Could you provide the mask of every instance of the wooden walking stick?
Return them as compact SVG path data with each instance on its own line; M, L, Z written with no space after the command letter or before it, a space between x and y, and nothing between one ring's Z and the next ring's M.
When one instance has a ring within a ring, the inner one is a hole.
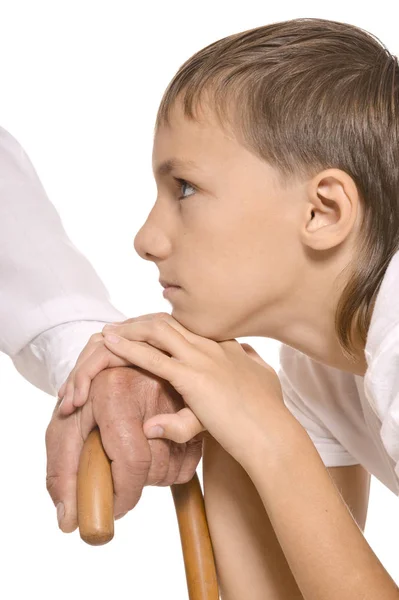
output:
M218 586L212 546L209 533L202 492L196 472L189 482L182 484L175 484L171 486L178 522L185 568L189 600L219 600ZM110 461L103 449L99 429L95 428L89 435L84 445L80 458L77 482L77 505L80 536L87 544L100 545L109 542L114 536L113 485Z

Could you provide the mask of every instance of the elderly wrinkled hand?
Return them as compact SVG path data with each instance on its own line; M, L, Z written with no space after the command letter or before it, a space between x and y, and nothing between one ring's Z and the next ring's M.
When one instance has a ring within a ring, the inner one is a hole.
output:
M59 525L63 532L73 532L77 527L76 484L80 454L84 443L93 428L98 425L105 451L110 459L114 488L114 518L122 516L136 505L145 485L167 486L188 482L193 476L202 454L202 439L199 435L186 444L177 444L165 439L148 440L143 432L143 422L158 413L175 413L185 405L181 396L165 381L151 374L146 374L140 369L121 367L102 370L93 380L89 388L88 401L70 416L61 415L59 400L46 431L47 473L47 488L55 506L59 505L60 520Z

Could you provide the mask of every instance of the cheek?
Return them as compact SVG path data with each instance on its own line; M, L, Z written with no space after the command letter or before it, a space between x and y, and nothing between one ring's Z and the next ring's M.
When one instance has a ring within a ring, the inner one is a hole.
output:
M282 250L282 237L273 225L246 219L244 215L241 220L234 223L225 220L222 224L210 219L210 227L198 234L196 242L190 235L190 245L183 254L189 273L191 290L186 299L182 295L180 304L176 302L172 315L186 327L201 336L217 340L228 339L232 336L236 337L240 324L260 309L264 304L273 303L274 295L279 293L282 274L279 262Z
M202 231L186 256L188 264L192 265L192 273L195 278L195 284L196 296L209 303L226 303L226 299L230 299L234 303L235 299L242 299L249 295L251 287L261 276L264 271L264 263L269 261L271 256L275 257L274 249L275 245L269 233L260 227L258 223L249 222L244 217L232 219L231 214L229 219L225 218L223 222L211 219L209 228Z

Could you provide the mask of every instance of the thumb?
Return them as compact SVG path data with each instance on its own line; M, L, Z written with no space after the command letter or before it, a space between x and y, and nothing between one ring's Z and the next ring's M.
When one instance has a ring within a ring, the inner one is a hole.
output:
M145 422L143 426L143 431L147 438L165 438L179 443L183 443L189 441L198 434L206 429L193 413L190 408L186 407L175 413L160 414L152 417ZM157 427L161 427L163 431L157 429Z

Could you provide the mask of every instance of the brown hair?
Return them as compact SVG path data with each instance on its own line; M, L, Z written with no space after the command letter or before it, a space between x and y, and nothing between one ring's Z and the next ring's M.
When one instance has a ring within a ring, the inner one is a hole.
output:
M399 247L399 149L398 62L377 37L350 24L322 19L302 18L267 25L232 35L214 42L196 53L182 65L166 89L160 104L155 127L168 122L170 108L178 97L182 100L186 117L195 119L194 110L200 103L202 92L211 93L212 106L222 125L230 124L238 139L254 153L276 168L284 179L313 176L320 170L332 167L342 169L353 178L364 206L364 216L358 240L357 257L341 272L347 274L347 282L342 291L335 317L336 333L344 354L349 359L355 359L354 333L365 344L377 293L389 262Z

